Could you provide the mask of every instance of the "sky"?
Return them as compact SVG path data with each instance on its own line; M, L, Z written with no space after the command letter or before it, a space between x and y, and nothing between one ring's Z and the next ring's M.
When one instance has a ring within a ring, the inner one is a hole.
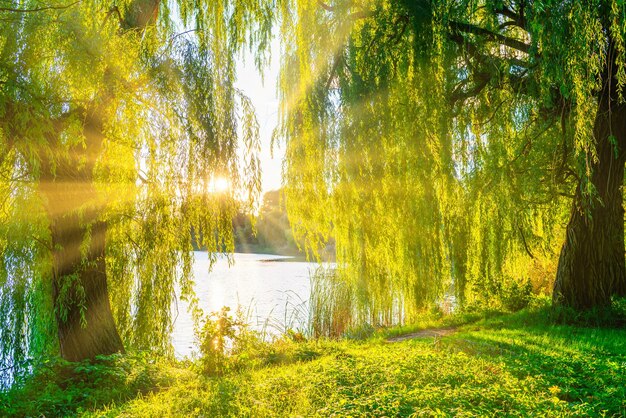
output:
M272 43L272 58L269 66L265 68L263 78L255 67L252 54L248 51L237 61L237 76L236 87L243 91L245 95L249 97L255 108L260 128L261 151L260 158L262 173L262 193L280 188L281 184L281 178L282 162L284 154L284 146L274 145L272 158L271 141L272 133L277 124L278 112L277 80L279 69L279 61L280 55L279 42L276 38Z

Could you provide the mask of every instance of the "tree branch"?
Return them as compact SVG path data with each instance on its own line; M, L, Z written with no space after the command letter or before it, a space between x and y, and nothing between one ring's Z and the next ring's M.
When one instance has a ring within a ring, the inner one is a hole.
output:
M369 11L362 9L362 10L348 14L347 18L356 20L357 19L362 19L366 18L371 17L373 13ZM339 10L336 6L331 6L324 2L320 0L316 1L320 7L329 12L335 12ZM355 5L351 2L346 7L349 8Z
M494 78L498 81L499 86L506 77L515 91L522 94L526 94L529 88L528 83L528 69L532 67L530 63L515 57L503 57L486 54L481 53L476 45L469 41L458 32L454 32L449 34L448 38L470 55L466 59L468 68L473 76L473 80L466 79L459 83L450 94L449 98L449 102L453 105L460 101L461 102L480 93ZM496 69L502 68L502 64L507 64L511 67L518 67L524 69L520 74L513 71L508 71L502 72ZM471 88L465 88L471 80L476 84Z
M48 243L42 240L35 235L33 234L32 233L31 237L40 244L44 247L50 251L54 250L53 249L52 246Z
M518 13L504 6L501 7L497 7L493 9L493 12L509 18L514 25L519 27L522 29L527 30L527 23L523 11L523 7L520 8L520 12Z
M518 223L518 229L520 233L525 250L531 259L533 259L535 258L530 249L527 243L523 230L519 224L519 221Z
M21 13L30 13L43 11L50 10L57 10L66 9L78 4L82 0L78 0L74 2L66 5L56 6L45 6L29 9L20 9L14 8L0 7L0 11L8 12Z
M500 43L513 49L518 50L527 54L530 52L530 45L516 39L508 37L498 33L493 32L487 29L467 23L451 21L449 23L452 30L457 32L474 34L477 35L484 36L489 39Z
M320 0L317 1L317 2L320 7L329 12L334 12L336 9L336 7L330 6L322 1Z
M449 100L450 104L454 105L459 101L464 102L467 98L473 97L477 95L488 85L492 78L492 74L484 72L486 73L480 73L475 75L475 80L476 82L473 87L466 90L462 89L467 83L467 81L461 83L454 89L450 95Z
M339 51L334 58L333 63L333 64L330 71L329 76L325 85L325 91L328 91L332 82L333 79L339 66L341 58L341 55Z

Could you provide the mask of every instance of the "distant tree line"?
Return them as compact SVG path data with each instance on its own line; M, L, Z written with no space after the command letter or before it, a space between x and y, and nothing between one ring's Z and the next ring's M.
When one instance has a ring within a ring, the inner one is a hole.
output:
M232 221L235 251L245 253L262 253L297 256L303 256L304 252L299 248L298 244L294 238L285 205L283 189L266 192L263 196L262 204L258 214L253 214L242 207L238 210ZM200 243L204 241L204 235L192 229L191 233L194 250L207 250ZM328 250L333 251L332 245Z
M288 218L282 189L266 192L263 197L263 202L255 223L249 214L240 211L233 221L235 241L236 252L256 252L289 255L298 255L302 254L293 236Z

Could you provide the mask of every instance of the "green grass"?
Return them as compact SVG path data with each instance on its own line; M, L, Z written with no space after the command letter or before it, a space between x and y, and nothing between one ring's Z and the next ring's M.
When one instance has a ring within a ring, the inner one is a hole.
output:
M206 377L188 365L119 358L97 366L91 365L93 377L80 372L71 380L63 380L54 375L34 380L23 388L0 396L0 415L35 416L77 415L88 417L122 417L310 416L626 416L626 330L614 328L595 328L576 325L556 325L548 320L545 310L507 315L489 316L483 320L471 315L457 320L445 319L439 325L456 325L460 322L471 322L460 326L457 333L441 338L388 343L378 334L366 341L313 341L298 343L284 340L273 346L264 361L220 377ZM67 392L75 394L82 391L88 394L64 401L62 395ZM100 384L93 384L92 379L100 379Z

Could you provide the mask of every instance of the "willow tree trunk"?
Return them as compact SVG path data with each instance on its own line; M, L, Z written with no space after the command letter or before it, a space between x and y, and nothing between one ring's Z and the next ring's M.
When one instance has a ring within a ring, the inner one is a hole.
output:
M125 351L112 314L108 293L105 255L106 223L102 218L105 202L99 202L93 181L94 169L104 141L102 116L113 97L114 73L108 68L104 73L103 83L105 88L93 108L80 110L83 114L85 143L70 148L65 155L60 136L50 138L51 151L57 157L51 161L49 149L41 153L42 171L40 179L40 191L44 199L49 219L53 258L53 296L61 356L67 360L76 361ZM133 0L128 6L124 20L115 5L110 13L117 11L123 29L141 31L156 21L161 0ZM62 133L62 126L57 132Z
M102 218L103 203L99 201L93 182L93 172L103 139L101 119L94 113L86 115L84 125L85 146L72 147L65 157L59 157L45 165L40 181L40 190L44 198L49 219L52 248L54 302L61 356L67 360L76 361L125 351L115 324L110 305L107 287L107 277L105 259L105 241L107 225ZM57 150L57 155L62 155L61 150Z
M597 152L597 162L591 163L592 172L590 180L597 193L589 203L582 192L583 184L579 184L573 204L572 213L566 229L566 239L561 251L553 294L553 302L582 310L609 305L613 296L626 296L626 273L624 231L623 187L626 152L626 105L618 103L616 90L617 81L608 77L598 103L598 108L593 131ZM616 74L613 70L606 74Z

